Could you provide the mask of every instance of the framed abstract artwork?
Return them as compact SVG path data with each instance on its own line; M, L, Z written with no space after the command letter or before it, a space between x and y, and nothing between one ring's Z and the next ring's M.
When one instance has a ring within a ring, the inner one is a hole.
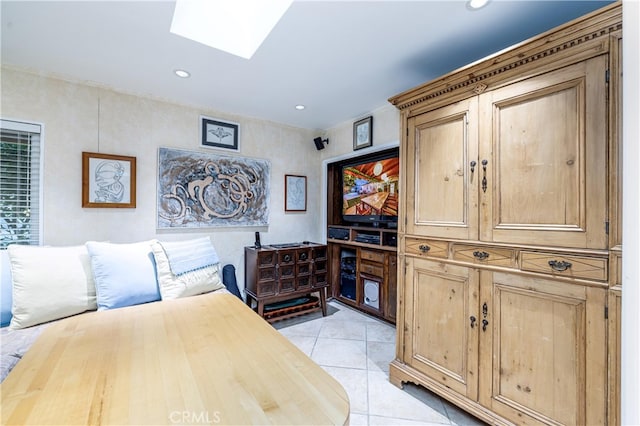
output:
M136 208L136 157L86 152L82 152L82 207L95 208Z
M269 225L270 164L267 160L215 154L210 152L190 151L168 148L159 148L157 196L157 229L184 228L264 226Z

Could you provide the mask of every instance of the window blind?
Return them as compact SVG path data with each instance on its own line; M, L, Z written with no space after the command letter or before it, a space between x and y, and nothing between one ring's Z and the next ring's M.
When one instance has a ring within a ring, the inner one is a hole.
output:
M0 249L5 248L10 244L16 243L21 244L36 245L40 244L41 234L41 198L40 193L41 183L41 127L38 125L7 120L0 120Z

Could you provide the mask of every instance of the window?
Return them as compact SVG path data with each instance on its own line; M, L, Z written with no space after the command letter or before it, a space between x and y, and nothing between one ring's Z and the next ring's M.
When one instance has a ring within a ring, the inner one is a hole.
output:
M39 125L8 120L0 120L0 249L4 249L10 244L17 243L21 244L38 245L41 241L41 189L42 185L41 162L41 126Z

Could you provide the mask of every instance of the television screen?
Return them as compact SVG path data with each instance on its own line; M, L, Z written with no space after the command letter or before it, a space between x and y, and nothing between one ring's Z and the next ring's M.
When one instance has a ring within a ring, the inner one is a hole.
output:
M377 225L387 222L397 222L398 209L399 179L399 161L398 154L394 152L391 156L374 158L370 157L352 162L343 166L342 171L343 201L342 211L344 220L348 222L367 222Z

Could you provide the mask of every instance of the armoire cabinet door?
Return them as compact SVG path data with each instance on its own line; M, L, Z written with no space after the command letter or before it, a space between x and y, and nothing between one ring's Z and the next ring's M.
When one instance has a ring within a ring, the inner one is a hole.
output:
M606 424L606 323L605 314L606 290L543 279L518 276L513 274L482 271L481 276L481 303L488 303L489 325L486 333L480 333L480 403L501 416L523 425L540 424L567 425Z
M476 400L478 389L478 332L480 325L478 313L478 272L469 268L421 259L408 258L406 281L406 303L409 326L405 330L405 362L445 386L472 399Z
M406 169L407 173L407 220L406 229L408 234L461 239L478 239L477 178L480 168L478 164L472 166L471 162L477 163L477 98L474 97L409 119L407 157Z
M480 122L480 161L487 160L487 186L480 190L481 215L480 239L484 241L600 249L607 249L606 221L607 217L607 87L606 82L607 56L603 55L573 65L488 92L479 96Z

